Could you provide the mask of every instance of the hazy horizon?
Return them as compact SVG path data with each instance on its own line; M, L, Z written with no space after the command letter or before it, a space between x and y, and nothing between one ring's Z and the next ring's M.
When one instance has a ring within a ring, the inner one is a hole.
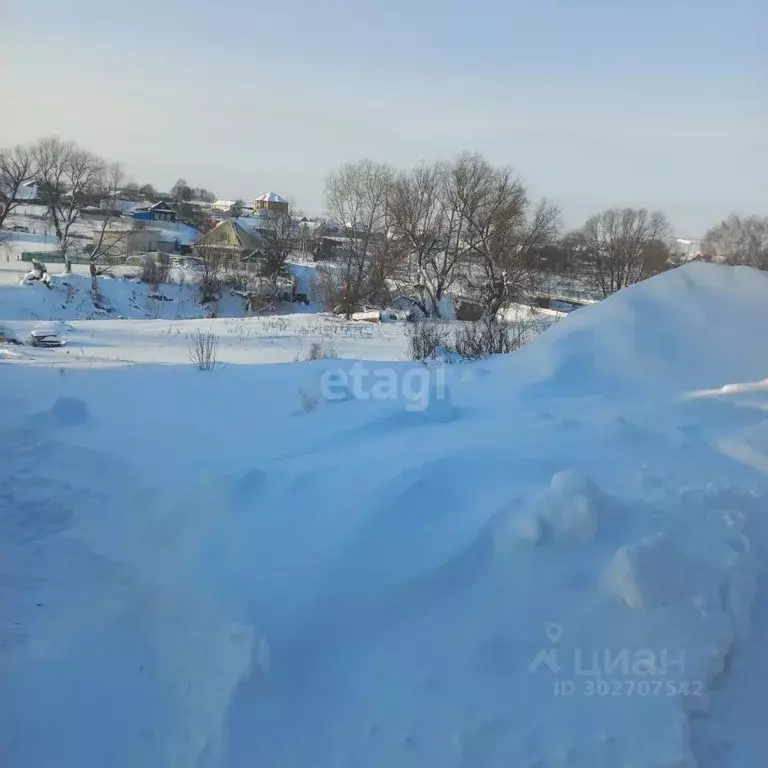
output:
M224 198L249 200L270 190L292 199L308 214L322 214L324 175L343 162L369 157L407 168L423 160L448 159L465 150L482 152L492 163L513 165L536 198L544 195L561 206L570 228L602 208L625 205L663 209L679 237L697 237L731 212L768 214L768 9L755 0L737 0L728 6L706 0L650 1L639 7L622 7L604 0L521 2L391 2L366 5L336 0L319 5L297 0L289 8L233 1L223 10L197 0L137 1L117 9L91 0L21 2L6 0L1 58L7 108L0 124L0 147L57 134L111 160L120 161L133 179L167 191L179 176Z

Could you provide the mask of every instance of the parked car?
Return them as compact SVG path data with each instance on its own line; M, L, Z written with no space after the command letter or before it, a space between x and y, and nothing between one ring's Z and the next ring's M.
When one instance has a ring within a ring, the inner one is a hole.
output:
M66 343L62 335L61 329L58 324L46 323L40 323L33 328L30 333L31 341L32 346L41 347L58 347L62 346Z
M10 226L10 231L22 233L29 233L29 229L27 226L19 225L15 225L11 227Z

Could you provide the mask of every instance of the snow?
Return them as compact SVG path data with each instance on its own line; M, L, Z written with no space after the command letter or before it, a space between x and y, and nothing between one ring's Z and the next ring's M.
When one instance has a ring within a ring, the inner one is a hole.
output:
M83 400L73 397L60 397L55 402L52 409L52 415L61 425L79 425L87 422L87 405Z
M152 221L148 228L165 232L169 235L171 240L178 240L180 244L187 245L192 245L200 238L201 234L197 229L181 222Z
M268 192L256 198L256 202L265 202L284 203L289 202L284 198L277 194L273 192Z
M761 672L768 670L766 582L759 569L768 551L766 508L768 454L767 387L742 384L765 381L768 343L756 330L768 323L768 274L695 262L572 313L515 354L446 369L403 363L401 328L300 315L279 318L195 320L68 320L68 347L0 358L0 541L0 659L6 696L0 698L0 750L4 765L217 766L447 766L751 768L768 763ZM186 363L184 335L197 326L215 329L226 364L204 373ZM285 356L293 343L314 333L332 336L341 358L297 363ZM365 328L360 339L328 328ZM3 323L25 330L19 316Z
M104 209L110 207L114 210L120 211L123 214L132 214L137 210L147 209L154 204L149 200L137 201L118 197L116 198L101 200L100 207Z
M224 200L216 199L210 206L212 209L225 212L230 210L236 204L237 200Z
M58 244L53 227L46 218L46 207L38 205L28 204L17 207L7 219L4 225L8 228L17 225L29 228L29 233L6 231L0 232L0 262L18 259L22 251L37 250L41 251L58 249ZM154 230L164 230L168 235L170 240L178 240L180 244L191 245L197 241L201 234L198 230L181 222L152 221L144 223ZM71 230L73 235L77 235L82 243L88 243L101 226L102 219L85 215L78 218ZM110 221L109 230L123 231L133 229L136 223L130 214ZM126 215L143 204L126 201L117 201L126 205L118 206Z

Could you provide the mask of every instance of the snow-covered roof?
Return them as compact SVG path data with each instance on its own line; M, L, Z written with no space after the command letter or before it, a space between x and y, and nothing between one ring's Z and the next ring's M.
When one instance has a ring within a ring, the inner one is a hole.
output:
M257 202L288 203L286 199L279 195L273 192L268 192L261 196L256 198Z
M238 217L232 220L239 226L251 233L255 233L261 222L259 217Z
M149 210L154 211L165 211L176 212L172 205L162 200L150 206Z
M37 198L38 194L38 185L33 181L22 182L16 192L16 200L28 200Z
M116 197L108 197L100 202L100 207L103 209L111 208L122 213L132 213L138 210L148 210L153 204L149 201L137 201Z
M258 234L253 228L253 224L242 218L236 219L226 219L220 222L200 239L200 244L205 245L219 246L224 242L228 242L230 246L233 245L231 238L225 236L222 240L222 234L227 233L231 235L239 248L244 250L249 249L253 250L259 248L262 244Z
M200 238L201 234L197 229L181 222L171 222L153 221L151 227L142 227L141 230L160 231L166 233L170 241L178 240L180 244L187 245L193 244Z

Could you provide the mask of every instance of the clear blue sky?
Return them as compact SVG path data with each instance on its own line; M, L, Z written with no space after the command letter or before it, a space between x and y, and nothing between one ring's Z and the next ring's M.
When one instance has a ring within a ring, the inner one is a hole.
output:
M536 196L547 196L561 205L568 225L579 225L588 214L616 204L666 209L679 236L696 236L730 212L768 214L768 3L764 0L526 0L388 0L257 1L141 0L118 4L95 0L3 0L0 75L3 83L0 146L57 133L123 164L134 179L168 189L179 176L222 197L250 198L270 189L292 198L308 213L321 213L324 174L339 163L367 156L405 166L472 150L517 169Z

